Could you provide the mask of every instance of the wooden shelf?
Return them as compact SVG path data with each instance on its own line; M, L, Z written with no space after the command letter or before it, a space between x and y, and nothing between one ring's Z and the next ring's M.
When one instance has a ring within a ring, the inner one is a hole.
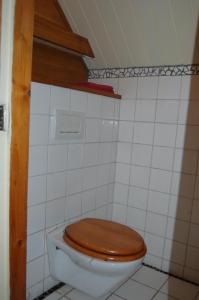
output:
M121 95L108 92L104 91L102 91L88 87L76 86L77 85L70 83L68 83L64 85L67 89L68 88L81 91L87 92L99 95L103 95L104 96L113 98L117 99L121 99Z

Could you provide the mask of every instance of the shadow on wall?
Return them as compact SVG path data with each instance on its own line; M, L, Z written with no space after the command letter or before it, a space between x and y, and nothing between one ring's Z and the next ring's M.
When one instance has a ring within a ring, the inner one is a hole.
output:
M167 238L172 237L172 241L168 239L165 245L165 252L167 252L171 262L167 266L170 272L186 279L187 278L192 281L199 284L199 75L183 77L184 82L182 91L181 92L182 98L180 102L180 106L178 126L176 137L176 143L173 167L173 175L171 187L171 196L170 203L174 218L168 218L167 234ZM198 63L199 59L199 24L198 26L195 41L195 45L192 63ZM170 295L175 295L176 286L176 282L170 280L168 287Z

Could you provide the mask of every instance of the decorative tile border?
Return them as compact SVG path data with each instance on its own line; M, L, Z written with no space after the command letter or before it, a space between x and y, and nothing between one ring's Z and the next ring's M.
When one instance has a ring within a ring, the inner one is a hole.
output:
M136 67L120 68L116 68L94 69L90 69L89 72L89 79L111 78L120 78L137 77L158 76L174 76L195 75L199 75L199 65L194 64L196 65L178 65L158 66Z

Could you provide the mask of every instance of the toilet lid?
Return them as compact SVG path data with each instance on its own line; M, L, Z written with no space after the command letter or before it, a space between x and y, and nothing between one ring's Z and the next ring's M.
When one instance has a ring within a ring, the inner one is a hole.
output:
M64 235L64 240L70 245L80 251L85 253L86 251L81 250L86 249L89 254L93 252L107 256L111 256L115 261L114 257L118 256L121 257L136 256L140 256L146 253L146 247L142 238L137 232L130 228L124 225L114 222L100 219L86 218L72 224L66 227ZM96 257L98 255L91 255Z

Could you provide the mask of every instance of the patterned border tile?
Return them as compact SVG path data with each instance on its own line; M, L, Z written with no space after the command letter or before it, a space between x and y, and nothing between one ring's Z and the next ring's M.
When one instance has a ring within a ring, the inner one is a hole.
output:
M90 69L89 72L89 79L110 78L120 78L137 77L158 76L172 76L193 75L199 75L199 65L195 64L196 65L179 65L157 66L136 67L120 68L116 68L94 69Z

